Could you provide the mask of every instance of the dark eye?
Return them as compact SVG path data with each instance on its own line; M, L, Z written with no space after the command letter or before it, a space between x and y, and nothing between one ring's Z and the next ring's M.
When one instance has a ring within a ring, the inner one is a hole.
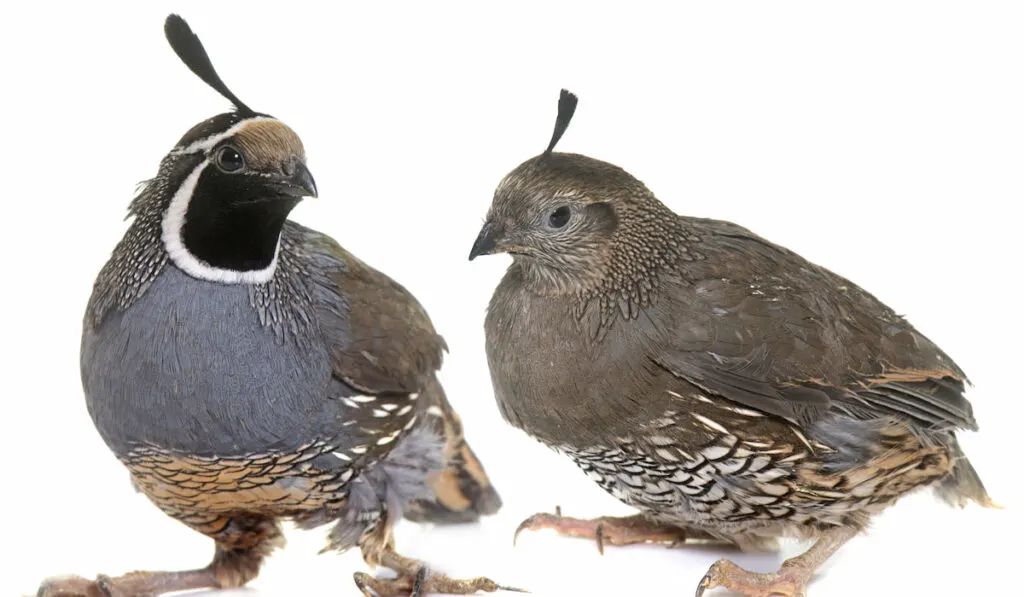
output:
M553 228L562 228L568 223L571 214L568 206L560 206L553 211L549 216L549 225Z
M218 152L216 159L217 166L223 171L229 173L239 172L245 165L244 160L240 152L233 147L226 146L221 148Z

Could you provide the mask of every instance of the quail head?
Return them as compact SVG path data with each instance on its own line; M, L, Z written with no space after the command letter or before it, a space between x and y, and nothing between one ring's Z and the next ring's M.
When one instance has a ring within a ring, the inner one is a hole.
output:
M187 132L162 161L156 177L144 184L130 207L132 223L97 278L85 317L81 348L81 372L88 409L100 435L129 471L133 484L163 512L215 541L213 561L205 568L179 572L137 572L114 578L61 577L42 583L40 597L132 597L192 589L239 587L255 577L266 555L284 543L279 521L287 518L306 528L333 522L328 549L359 547L367 564L395 569L398 578L382 580L357 572L355 582L365 594L467 593L498 588L490 579L457 580L428 572L424 565L395 552L392 528L403 516L432 522L466 522L497 511L501 501L462 435L462 426L436 378L445 346L422 307L403 287L353 256L327 236L288 220L289 213L303 197L318 195L299 136L281 121L246 107L220 80L198 38L179 16L169 16L164 30L172 48L195 74L234 104L235 109L200 123Z
M610 544L694 539L724 542L747 548L765 548L784 535L816 540L808 552L784 562L777 573L756 575L724 559L712 565L697 591L719 586L751 596L801 595L816 568L867 524L869 518L912 490L931 486L950 505L992 504L976 472L959 447L955 432L977 427L965 394L966 375L945 353L885 305L853 283L730 222L679 216L663 205L645 185L618 166L580 155L552 152L576 109L576 96L562 90L553 138L545 152L519 165L499 183L484 226L469 256L508 252L514 260L493 295L486 316L486 348L496 399L505 420L570 458L607 492L641 512L633 517L583 520L541 513L525 521L518 530L548 528Z

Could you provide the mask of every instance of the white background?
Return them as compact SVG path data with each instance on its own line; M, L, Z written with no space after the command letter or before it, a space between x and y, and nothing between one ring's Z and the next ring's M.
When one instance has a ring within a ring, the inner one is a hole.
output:
M299 206L295 219L324 231L416 293L451 346L442 379L506 505L499 516L457 530L400 525L398 547L455 575L485 574L541 595L688 595L721 551L708 548L629 547L598 554L592 543L542 533L524 536L513 550L511 533L522 517L561 504L569 514L629 513L570 465L501 421L493 400L483 350L483 309L509 258L466 259L497 183L508 170L545 148L560 87L567 86L582 98L574 122L559 147L621 164L678 212L734 220L856 281L904 314L955 358L976 382L970 395L983 430L962 441L1003 511L950 510L926 494L910 497L876 520L870 534L847 544L811 589L812 595L1007 595L1019 591L1021 388L1020 202L1024 193L1024 24L1019 3L923 2L704 3L671 10L622 2L617 9L523 3L341 5L157 2L115 7L95 2L55 5L6 4L0 19L2 171L3 371L0 496L5 517L0 595L28 594L45 575L201 566L213 550L209 541L164 516L130 489L126 474L100 441L86 413L78 378L79 323L94 277L125 227L122 218L136 182L153 175L160 159L189 127L228 106L180 63L162 38L165 13L179 10L201 36L227 84L251 107L280 117L302 136L322 197ZM364 568L357 554L317 556L323 533L290 533L290 546L269 561L248 595L355 595L351 573ZM735 555L739 563L767 571L800 548L790 543L781 555Z

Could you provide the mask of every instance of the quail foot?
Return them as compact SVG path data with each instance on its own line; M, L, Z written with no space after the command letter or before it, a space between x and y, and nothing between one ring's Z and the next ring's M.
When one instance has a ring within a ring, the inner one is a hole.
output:
M581 155L553 151L576 109L577 97L563 90L553 135L546 151L514 168L501 182L469 257L508 252L514 260L490 300L485 323L487 356L498 406L505 420L568 457L610 494L640 511L636 518L588 521L541 514L527 520L521 528L548 528L613 544L686 539L725 541L746 549L765 549L785 535L815 541L806 553L786 561L776 573L751 573L724 559L714 564L699 584L698 593L719 586L753 597L803 595L811 575L832 553L866 526L870 518L909 492L930 486L950 505L992 505L980 479L958 444L956 432L977 428L965 391L968 379L954 361L904 319L857 285L734 223L676 215L641 182L618 166Z
M166 514L214 540L214 556L208 567L183 572L136 572L116 577L62 577L43 582L39 597L138 597L191 589L240 587L255 578L266 556L285 543L278 521L288 518L304 528L332 523L327 550L360 549L367 565L391 567L399 576L381 580L359 572L354 579L363 593L385 596L433 592L466 593L499 589L490 579L455 580L429 571L424 564L397 554L392 529L403 516L431 522L468 522L497 511L502 502L463 436L462 426L436 377L446 347L421 306L403 287L350 254L328 236L288 220L289 213L303 197L318 195L299 136L281 121L249 109L221 81L196 35L174 14L165 23L166 38L185 65L236 107L191 128L163 160L155 178L144 184L129 208L133 221L98 276L86 311L81 346L81 374L89 412L102 438L129 471L133 484Z

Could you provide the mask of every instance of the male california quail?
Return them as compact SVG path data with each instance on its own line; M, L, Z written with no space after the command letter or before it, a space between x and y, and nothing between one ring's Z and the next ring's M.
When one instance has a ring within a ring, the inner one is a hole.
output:
M42 583L40 597L134 597L189 589L239 587L255 577L265 556L284 543L278 520L287 518L306 528L333 522L328 549L360 547L366 563L395 569L399 577L383 581L358 572L354 580L365 594L468 593L499 588L486 577L465 581L429 574L421 563L395 553L392 526L402 517L441 522L469 521L497 511L501 501L463 437L461 425L436 378L445 346L421 306L402 286L358 260L327 236L286 219L301 198L318 194L299 137L281 121L249 109L221 82L198 39L179 16L169 16L164 29L171 46L192 71L234 104L235 109L192 127L163 160L156 178L144 184L129 209L134 220L98 276L86 313L81 348L81 371L88 409L103 439L129 470L135 486L164 512L216 541L213 561L205 568L181 572L136 572L116 578L58 578Z
M933 486L947 503L992 505L979 477L958 446L955 431L977 427L964 393L966 377L953 361L901 317L853 283L733 223L675 215L639 181L617 166L580 155L551 152L576 110L576 97L562 90L553 138L544 153L517 166L498 186L484 226L469 256L508 252L514 260L494 294L486 316L486 348L497 401L504 419L570 458L609 493L642 512L637 517L584 520L539 514L525 521L520 529L548 528L613 544L708 538L750 548L766 547L783 535L818 539L806 553L785 562L777 573L755 575L724 559L713 564L697 590L720 586L752 596L803 595L812 572L877 513L917 487Z

